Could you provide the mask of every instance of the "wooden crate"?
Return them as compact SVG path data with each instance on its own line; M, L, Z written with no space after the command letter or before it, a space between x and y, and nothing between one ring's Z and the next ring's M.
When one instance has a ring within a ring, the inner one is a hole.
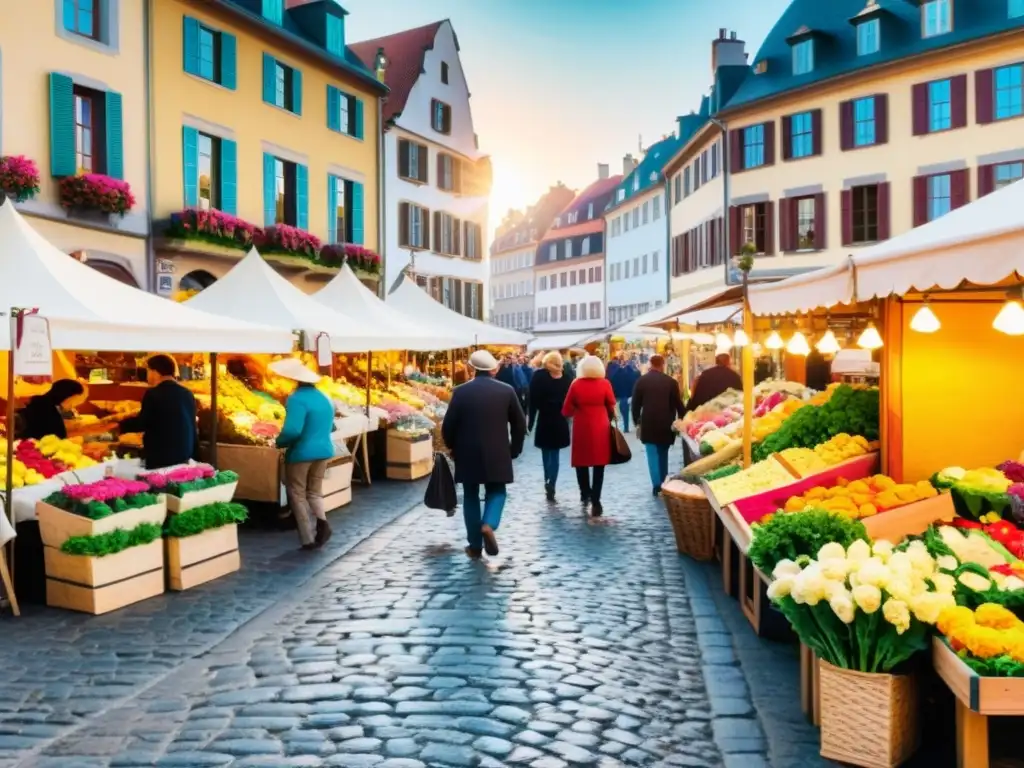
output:
M322 490L325 497L351 487L353 472L353 463L351 457L347 457L340 459L332 459L328 464L323 481Z
M169 589L177 591L186 590L239 570L241 565L238 545L237 524L229 524L197 535L183 538L169 537L165 539Z
M433 445L429 434L418 440L409 440L394 436L389 432L386 442L387 465L386 472L387 478L398 480L415 480L430 474L433 464Z
M36 502L36 515L43 544L47 547L58 549L69 538L76 536L89 536L108 533L116 529L131 530L143 523L162 525L166 517L167 509L164 495L160 495L158 503L149 506L117 513L98 520L94 520L65 511L42 501Z
M146 545L130 548L119 553L102 557L68 555L52 547L44 547L44 558L46 573L47 605L94 614L103 614L157 595L164 592L164 558L162 541L158 540Z
M338 509L351 503L352 497L352 491L351 487L346 487L335 492L329 495L324 495L324 508L327 513Z
M283 469L283 451L272 447L238 445L217 443L217 468L223 470L231 470L239 474L239 479L235 494L239 499L251 501L279 503L282 495ZM200 450L203 458L207 459L209 455L209 444L202 444Z
M956 516L951 494L943 493L937 496L890 510L862 519L868 534L874 540L884 539L896 545L908 536L922 533L932 524L938 522L951 522Z
M187 493L180 497L166 494L167 510L172 513L183 512L195 508L219 502L229 502L234 498L239 482L234 482Z
M416 480L425 477L431 473L434 459L430 458L407 465L401 465L397 466L393 465L389 462L387 468L386 473L387 479L400 480Z

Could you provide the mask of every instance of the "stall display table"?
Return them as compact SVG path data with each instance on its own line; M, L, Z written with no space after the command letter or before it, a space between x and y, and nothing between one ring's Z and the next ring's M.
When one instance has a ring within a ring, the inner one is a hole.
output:
M217 469L235 471L240 478L235 496L240 500L281 504L284 496L283 485L284 452L277 448L265 446L239 445L217 442ZM200 453L203 460L209 460L209 443L200 443Z

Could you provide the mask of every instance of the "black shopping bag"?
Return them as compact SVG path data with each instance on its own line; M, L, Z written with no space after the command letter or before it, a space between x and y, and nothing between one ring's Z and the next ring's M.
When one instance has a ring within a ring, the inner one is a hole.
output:
M446 512L449 517L453 516L457 507L457 497L454 479L448 460L441 452L435 452L433 467L425 494L424 503L428 508L442 510Z
M611 432L610 436L611 440L611 465L617 465L627 463L632 457L631 450L625 438L622 433L616 425L612 424L610 428Z

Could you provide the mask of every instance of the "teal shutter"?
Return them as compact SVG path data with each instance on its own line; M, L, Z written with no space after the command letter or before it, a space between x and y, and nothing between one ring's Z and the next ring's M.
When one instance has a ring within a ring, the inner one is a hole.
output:
M333 131L341 131L340 120L340 104L341 94L339 90L331 85L327 85L327 127Z
M364 245L364 184L356 182L351 182L351 202L350 206L351 212L346 212L351 221L352 243L359 245Z
M354 102L355 122L354 135L356 139L364 139L364 105L362 100L354 97L351 102Z
M50 133L51 175L56 177L76 175L75 131L73 82L70 77L56 73L50 73Z
M220 138L220 210L226 214L237 215L237 145L235 141Z
M328 176L327 198L328 218L328 243L339 243L337 228L337 205L338 183L339 179L335 176L330 174Z
M275 178L275 157L264 152L263 159L264 181L264 226L273 226L276 222L276 201Z
M325 20L326 32L326 45L327 49L330 53L343 58L345 54L344 33L344 22L343 18L331 15L327 15Z
M270 55L264 52L263 57L263 101L270 104L275 104L275 88L276 60Z
M118 179L124 179L123 154L123 132L122 97L120 93L107 91L105 101L106 135L106 172L108 176Z
M194 128L184 125L183 130L183 176L184 204L186 208L193 208L198 206L198 131Z
M199 46L200 24L197 19L186 16L183 19L183 66L186 73L198 76L200 72L200 59Z
M292 69L292 112L297 115L302 115L302 72L297 69Z
M309 226L308 205L308 170L306 165L296 164L296 225L300 230L308 231Z
M64 29L72 32L76 31L76 4L74 0L63 0L63 25Z
M232 35L225 32L220 32L221 48L220 64L221 66L221 85L228 89L235 90L237 86L237 47L236 38Z

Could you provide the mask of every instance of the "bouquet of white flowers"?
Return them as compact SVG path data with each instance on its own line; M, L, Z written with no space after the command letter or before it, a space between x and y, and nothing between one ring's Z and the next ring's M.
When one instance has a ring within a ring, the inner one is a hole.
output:
M916 541L897 551L887 540L873 543L857 540L846 549L838 543L825 544L819 551L816 560L806 557L778 562L767 594L789 620L800 639L822 659L835 667L863 672L889 672L917 652L928 648L928 633L944 608L955 606L956 579L940 569L922 541Z

